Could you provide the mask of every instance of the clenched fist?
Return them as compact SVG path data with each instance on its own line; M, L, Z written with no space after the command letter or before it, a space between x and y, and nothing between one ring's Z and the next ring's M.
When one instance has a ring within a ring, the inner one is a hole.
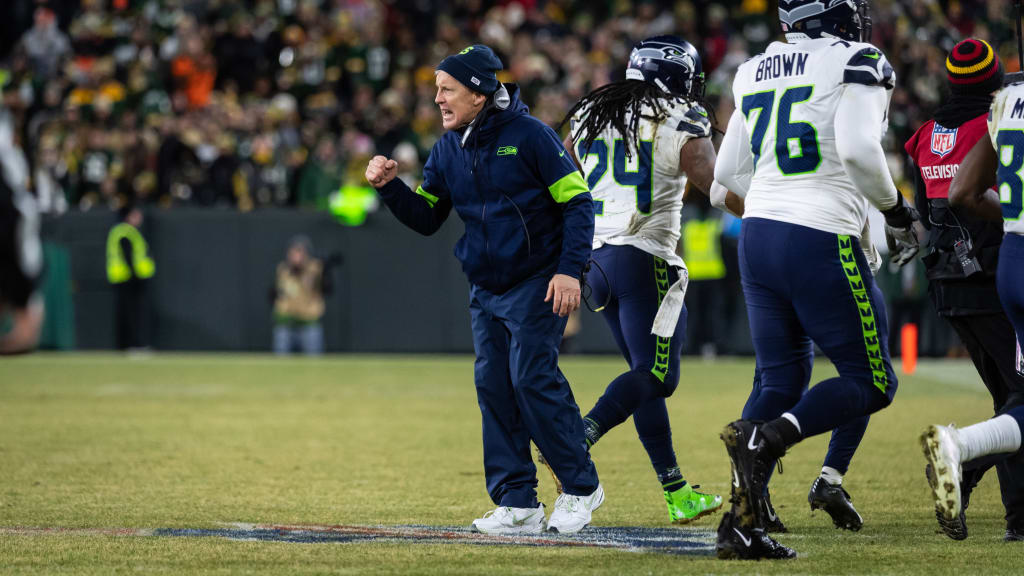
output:
M365 174L366 180L375 188L381 188L389 182L396 176L398 169L398 164L395 160L389 159L381 155L377 155L369 161Z

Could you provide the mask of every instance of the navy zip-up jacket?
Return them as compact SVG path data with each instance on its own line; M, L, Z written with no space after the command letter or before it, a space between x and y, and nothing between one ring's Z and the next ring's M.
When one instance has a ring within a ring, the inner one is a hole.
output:
M435 144L425 164L422 185L414 192L397 177L378 189L379 195L400 221L424 236L438 231L453 206L465 225L465 232L453 250L470 282L496 294L503 293L527 278L540 273L559 273L580 279L591 251L594 228L594 207L588 187L554 130L528 114L528 108L519 98L518 86L507 84L512 103L503 111L488 103L472 124L472 129L463 146L464 130L446 132Z

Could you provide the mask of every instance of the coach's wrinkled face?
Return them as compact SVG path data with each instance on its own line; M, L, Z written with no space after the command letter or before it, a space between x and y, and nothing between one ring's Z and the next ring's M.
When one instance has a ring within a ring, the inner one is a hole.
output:
M473 120L483 107L487 97L482 94L469 89L445 71L437 71L435 77L437 91L435 102L440 108L443 127L448 130L461 128Z

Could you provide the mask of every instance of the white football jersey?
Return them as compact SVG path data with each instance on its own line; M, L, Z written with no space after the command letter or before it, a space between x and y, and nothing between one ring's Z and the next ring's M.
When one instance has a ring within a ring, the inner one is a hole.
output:
M894 72L884 55L871 44L828 38L802 40L794 43L774 42L762 53L742 64L737 71L733 87L736 108L744 114L755 169L745 200L745 217L759 217L801 225L833 233L859 236L867 215L868 201L853 185L840 160L835 141L844 136L835 132L835 118L844 84L859 84L885 87L890 98L895 84ZM883 135L887 127L887 114L882 114L885 119L879 129Z
M1024 181L1021 176L1024 171L1024 83L1017 83L1004 88L994 99L988 121L989 133L998 157L997 180L997 188L1002 206L1005 233L1024 234L1024 206L1022 202L1024 195Z
M673 266L683 266L683 260L674 252L680 236L682 201L686 178L679 165L680 151L689 139L710 136L711 126L706 113L700 106L664 99L664 108L668 115L658 124L643 118L638 124L638 142L627 144L620 133L609 124L586 150L580 120L586 117L588 109L581 110L574 119L572 133L576 154L582 165L595 203L595 231L593 246L595 250L606 244L631 245L663 259ZM645 105L643 115L653 115L654 111Z

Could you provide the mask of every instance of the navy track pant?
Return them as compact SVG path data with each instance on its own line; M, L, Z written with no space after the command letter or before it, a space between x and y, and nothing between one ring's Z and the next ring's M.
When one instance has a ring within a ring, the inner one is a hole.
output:
M553 313L551 303L544 302L550 275L539 275L527 279L503 294L495 294L474 285L470 292L470 309L475 352L475 382L482 419L483 450L487 489L495 505L521 508L536 506L536 469L530 453L530 440L536 443L562 483L564 492L574 495L589 495L598 485L597 472L586 448L582 419L568 382L558 368L558 350L566 320Z

